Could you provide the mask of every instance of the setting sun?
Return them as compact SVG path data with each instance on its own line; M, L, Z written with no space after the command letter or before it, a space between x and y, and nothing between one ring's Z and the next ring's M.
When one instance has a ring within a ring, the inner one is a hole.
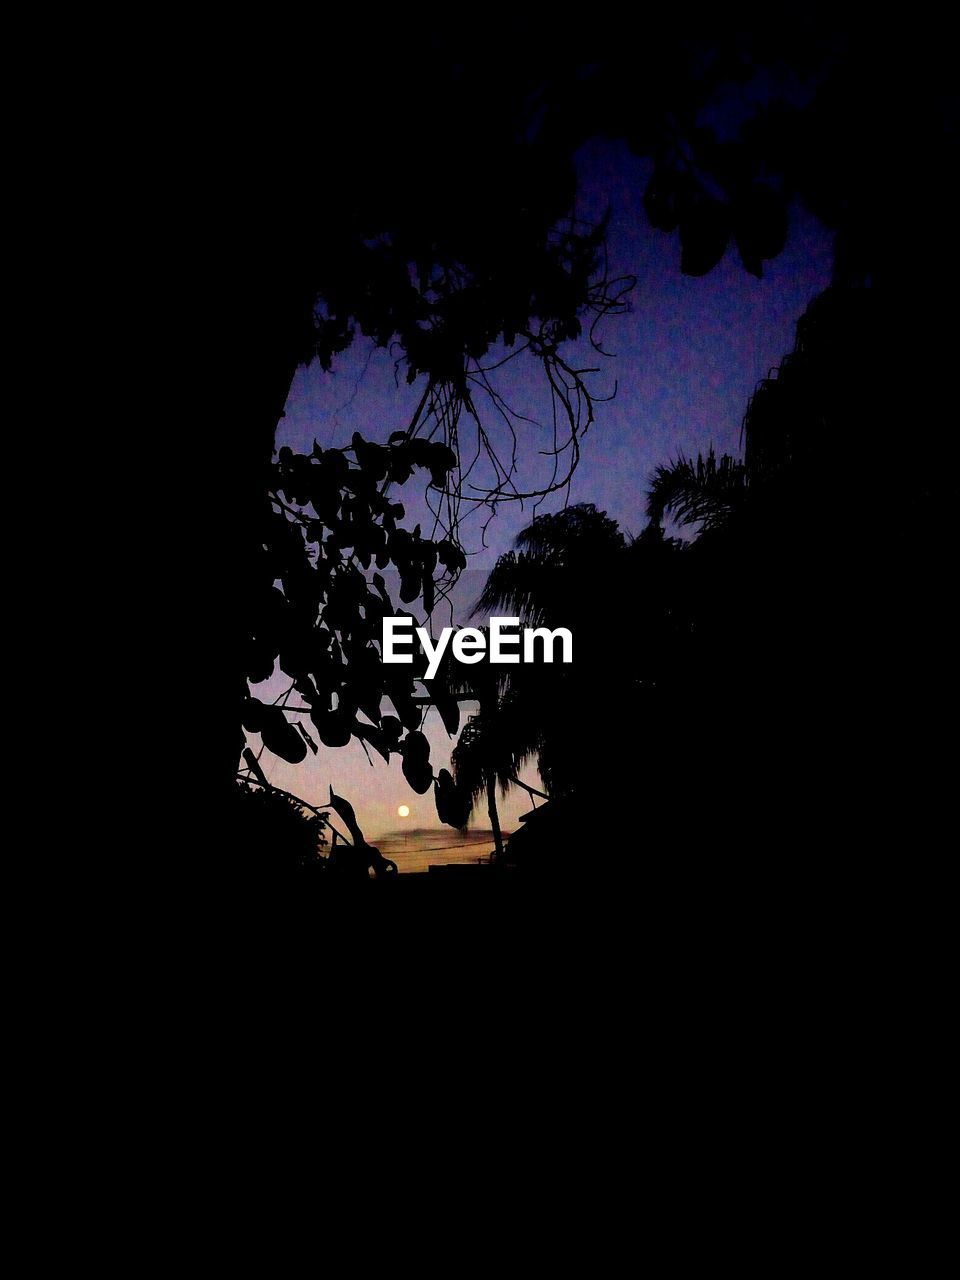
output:
M398 808L397 812L401 818L405 818L409 816L410 810L408 806L402 803Z

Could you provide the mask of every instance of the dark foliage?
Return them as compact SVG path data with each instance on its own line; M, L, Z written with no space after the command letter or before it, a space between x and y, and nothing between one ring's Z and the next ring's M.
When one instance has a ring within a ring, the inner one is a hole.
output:
M265 878L291 876L306 871L316 875L325 869L324 849L327 844L326 823L322 816L308 811L293 798L273 789L257 787L238 782L233 790L230 818L229 864L222 869L228 876L234 872Z
M896 483L895 418L884 412L882 380L861 375L876 368L887 320L882 293L831 289L813 303L799 324L796 348L758 388L744 418L744 458L681 460L654 476L648 529L629 545L590 507L534 523L521 539L528 548L501 558L483 595L484 608L507 603L529 621L572 627L577 640L576 663L568 668L514 668L503 700L522 707L516 725L537 724L540 768L552 798L511 842L507 852L533 866L603 873L609 855L648 870L668 858L733 858L760 877L840 848L848 858L834 872L846 879L861 862L868 814L877 810L871 777L890 779L883 810L888 832L919 831L918 797L929 805L935 770L920 729L928 712L923 692L941 669L938 585L943 516L930 473L921 467L915 486ZM699 531L689 545L665 537L658 522L667 511ZM893 496L890 532L878 557L877 500L885 490ZM531 750L522 734L512 745Z

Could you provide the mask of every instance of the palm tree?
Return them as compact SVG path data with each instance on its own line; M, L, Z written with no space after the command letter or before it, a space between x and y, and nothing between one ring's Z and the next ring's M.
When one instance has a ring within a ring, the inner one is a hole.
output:
M469 718L451 758L456 782L468 793L474 805L485 795L498 858L504 853L497 808L497 788L505 795L527 760L535 758L545 781L551 778L549 715L544 713L543 691L534 673L521 667L493 666L486 660L450 675L459 693L471 693L479 703L479 711ZM597 563L622 554L627 545L615 522L590 504L579 504L539 518L517 536L516 548L498 558L473 612L507 613L518 616L527 626L558 625L573 591L583 594L587 578L596 577Z
M516 695L509 690L499 693L490 681L485 689L480 681L479 712L469 717L451 757L456 784L469 796L472 807L485 795L497 859L502 858L504 849L497 805L497 788L504 796L526 761L537 753L542 744L534 722L521 714Z
M477 701L479 710L467 719L451 758L454 782L474 808L485 795L497 858L503 856L503 841L497 804L497 788L504 796L527 760L537 753L541 744L536 720L523 719L516 692L506 674L511 668L491 665L485 653L483 661L470 667L445 662L441 673L447 692L455 698L470 697ZM488 640L488 628L479 628Z

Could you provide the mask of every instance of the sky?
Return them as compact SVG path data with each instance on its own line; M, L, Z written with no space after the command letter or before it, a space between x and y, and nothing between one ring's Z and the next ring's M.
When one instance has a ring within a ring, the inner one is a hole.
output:
M601 334L604 347L614 354L597 377L597 395L617 390L614 400L596 406L596 420L582 441L581 460L572 481L569 501L594 503L635 535L643 528L647 483L656 465L714 446L718 453L739 451L740 425L752 390L792 347L796 322L810 301L830 282L831 237L814 219L794 208L787 246L759 280L745 272L732 246L712 273L699 279L680 274L678 239L649 227L641 202L648 167L616 143L592 143L577 156L582 188L577 215L596 220L610 204L609 263L611 275L636 275L629 314L607 319ZM349 444L353 431L381 442L408 423L423 387L395 380L394 357L358 340L328 374L315 363L297 373L275 443L308 453L315 439L324 447ZM329 800L329 786L352 801L368 840L404 828L438 827L432 793L416 796L403 778L398 757L388 767L376 756L372 768L356 740L338 751L320 747L319 755L293 767L265 752L261 762L269 781L315 804ZM518 360L499 373L498 387L513 406L542 425L523 425L524 478L533 481L549 473L549 461L537 454L552 438L541 371ZM481 547L479 524L463 528L470 569L457 595L458 621L464 622L486 572L532 517L531 505L501 504ZM432 711L425 724L435 771L448 763L452 743ZM516 788L501 806L501 822L508 831L531 806L530 797ZM416 498L416 476L395 495L406 505L408 526L427 514ZM278 678L253 690L260 697L274 697L288 682ZM553 495L539 510L562 507L563 495ZM486 813L475 813L472 825L487 826ZM409 818L398 818L399 805L409 806ZM537 786L533 767L522 776Z

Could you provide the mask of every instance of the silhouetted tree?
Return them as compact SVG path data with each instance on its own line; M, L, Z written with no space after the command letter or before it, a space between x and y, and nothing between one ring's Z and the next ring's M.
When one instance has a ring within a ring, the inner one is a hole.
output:
M471 673L461 682L460 687L477 698L480 710L468 718L451 756L454 782L472 807L484 796L493 833L497 858L502 858L504 850L497 805L497 789L505 795L526 762L538 753L542 742L539 725L505 677L497 678L497 672L502 670L484 662L467 670Z
M656 678L664 678L663 662L676 660L675 623L664 606L666 580L680 544L650 535L628 543L614 521L588 503L538 518L517 537L517 548L501 556L490 573L476 609L520 617L523 626L570 627L574 636L574 664L492 666L488 702L468 725L453 755L455 777L476 799L496 782L504 789L515 782L525 761L535 759L551 799L550 813L563 812L559 828L564 844L574 851L577 840L576 810L589 827L591 811L610 784L618 743L631 716L639 713ZM626 593L632 588L636 597L632 603ZM467 671L483 671L485 663ZM547 822L547 810L537 820Z

